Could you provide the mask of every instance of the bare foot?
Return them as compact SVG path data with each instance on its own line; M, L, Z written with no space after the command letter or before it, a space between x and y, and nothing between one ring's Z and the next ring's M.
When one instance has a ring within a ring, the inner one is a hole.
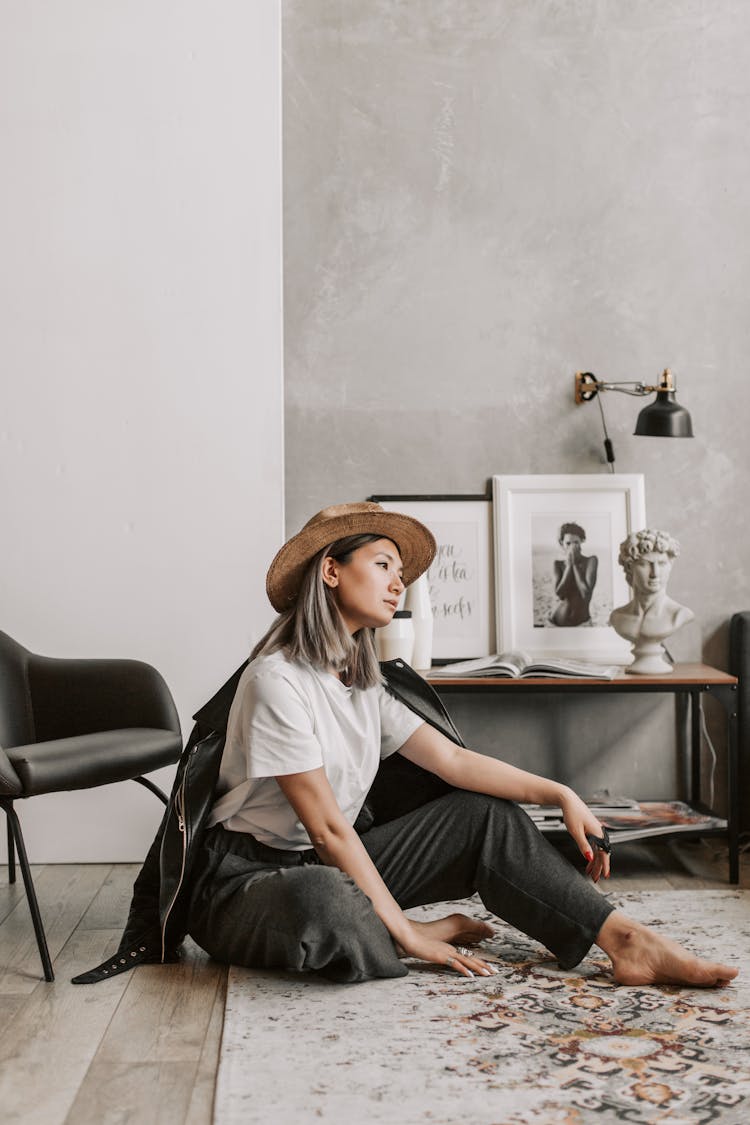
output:
M615 980L626 985L678 984L700 987L715 987L725 985L737 975L739 969L699 958L677 943L658 934L644 925L631 919L619 911L614 911L606 920L595 941L612 960Z

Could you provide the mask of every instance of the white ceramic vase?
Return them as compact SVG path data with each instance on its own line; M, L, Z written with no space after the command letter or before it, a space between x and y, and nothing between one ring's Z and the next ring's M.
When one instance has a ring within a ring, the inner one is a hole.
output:
M412 666L415 638L411 612L407 610L397 610L389 624L375 631L376 648L379 660L386 661L400 659Z
M423 574L406 589L404 605L407 610L411 611L414 630L414 648L411 666L418 670L426 670L431 667L432 659L434 622L427 575Z

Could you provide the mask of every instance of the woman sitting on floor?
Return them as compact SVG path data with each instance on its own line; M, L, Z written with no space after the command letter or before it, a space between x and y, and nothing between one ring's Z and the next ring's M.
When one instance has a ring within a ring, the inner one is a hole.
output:
M609 875L609 854L591 847L586 836L603 837L602 825L572 789L457 745L385 690L371 631L390 622L403 589L429 567L436 546L430 532L416 520L369 503L336 505L319 513L279 551L268 572L267 591L279 617L256 647L241 678L231 710L216 799L195 869L188 926L193 938L216 960L253 967L319 971L333 980L350 982L405 975L404 955L445 966L464 976L496 973L477 946L493 932L488 925L458 913L422 924L405 917L405 908L479 894L487 909L547 946L566 970L580 963L594 942L611 958L615 980L628 984L670 982L710 986L727 982L738 970L700 959L621 913L545 839L516 801L559 806L593 883ZM453 791L387 823L367 829L354 826L382 759L396 753L441 778Z

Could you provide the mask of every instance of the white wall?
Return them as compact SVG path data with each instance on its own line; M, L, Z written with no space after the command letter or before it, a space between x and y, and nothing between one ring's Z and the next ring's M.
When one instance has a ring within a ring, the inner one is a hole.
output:
M156 664L173 690L187 736L191 714L239 663L272 614L262 586L267 563L281 540L283 522L282 409L280 74L279 0L226 0L218 7L199 0L67 0L0 0L0 246L0 470L3 543L0 555L0 627L33 650L56 656L127 656ZM162 811L155 799L135 785L41 798L18 805L32 862L141 859Z

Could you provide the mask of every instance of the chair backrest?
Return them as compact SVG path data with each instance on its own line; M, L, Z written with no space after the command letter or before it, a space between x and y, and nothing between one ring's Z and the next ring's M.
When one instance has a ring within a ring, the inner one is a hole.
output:
M130 727L144 727L180 733L179 717L169 689L160 673L148 663L130 659L51 658L32 653L0 631L0 746L9 749L16 746Z
M33 712L28 681L28 664L31 654L5 633L0 632L0 745L6 749L36 741Z

